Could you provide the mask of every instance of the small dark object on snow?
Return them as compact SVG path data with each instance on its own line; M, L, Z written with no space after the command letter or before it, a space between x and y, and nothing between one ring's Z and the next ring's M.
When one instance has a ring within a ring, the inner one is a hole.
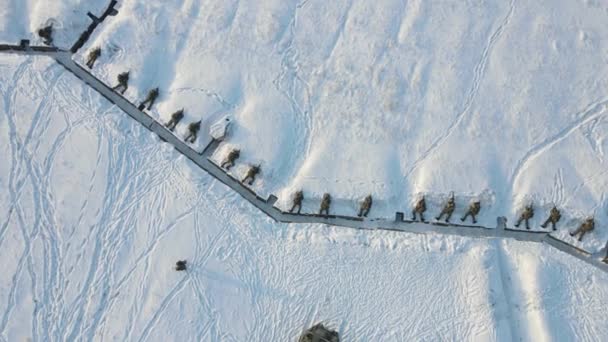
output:
M372 197L371 195L367 195L364 200L361 204L360 209L358 215L358 217L367 217L367 215L368 215L372 205Z
M146 104L148 105L147 108L149 111L153 105L159 94L159 88L154 88L148 92L146 99L142 102L138 108L140 110L144 110L142 109L146 108Z
M118 89L121 89L120 93L123 94L128 88L129 74L128 70L127 72L120 73L117 77L118 81L118 85L117 85L111 89L118 92Z
M325 215L328 216L329 214L329 210L331 202L331 197L329 193L325 193L322 198L321 204L320 206L319 215L322 215L325 211Z
M86 64L89 68L90 69L92 69L96 60L101 54L101 49L98 47L89 52Z
M530 230L529 223L529 219L533 217L534 215L534 210L532 204L530 204L525 207L523 212L522 212L515 225L515 227L519 227L521 223L521 222L525 220L526 229Z
M298 342L339 342L339 336L337 332L330 330L326 328L320 322L305 331L300 338Z
M171 131L173 131L178 123L183 119L184 115L184 111L185 110L181 109L172 114L170 119L166 124L165 122L165 127Z
M549 216L545 222L540 227L544 228L548 225L549 221L552 225L552 228L555 232L556 228L556 224L561 218L561 214L559 210L554 206L551 210Z
M185 139L185 141L190 143L194 143L197 138L198 131L200 130L201 123L200 119L199 121L192 123L191 122L188 126L188 134Z
M439 220L445 215L446 215L446 217L445 222L449 222L450 219L455 209L455 201L453 192L448 200L448 201L443 208L440 214L434 219Z
M240 156L240 150L236 149L232 149L227 156L220 166L225 169L228 170L233 166L234 166L235 162Z
M48 45L52 45L53 41L53 36L52 38L53 32L53 28L52 24L38 30L38 34L43 40L44 44Z
M291 213L295 210L296 206L298 209L297 213L300 214L302 205L303 198L304 198L302 190L298 190L294 195L293 200L293 204L289 212Z
M472 221L475 225L476 222L477 224L476 217L480 211L481 206L479 201L474 201L476 202L471 203L468 210L465 214L460 220L464 222L467 218L468 216L472 216Z
M187 265L187 261L185 260L179 260L181 261L177 261L176 264L175 270L178 271L185 271L187 268L186 263Z
M578 241L582 241L583 238L586 233L591 231L593 230L595 225L594 218L587 218L574 232L570 232L570 236L574 237L575 236L580 234L579 238L578 236Z
M258 165L252 165L248 170L245 176L242 180L242 183L246 183L250 185L252 185L255 180L256 175L260 172L260 166Z
M412 220L416 221L417 215L417 213L420 217L420 219L423 223L425 221L424 218L423 214L426 210L426 205L424 196L420 199L419 199L414 208L412 211Z

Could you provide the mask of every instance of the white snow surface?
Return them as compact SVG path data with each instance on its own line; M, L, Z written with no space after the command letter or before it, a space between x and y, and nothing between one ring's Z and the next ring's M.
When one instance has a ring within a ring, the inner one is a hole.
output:
M181 107L187 115L176 131L183 135L187 122L203 120L204 130L229 114L232 131L213 159L221 161L231 147L241 148L241 157L232 172L241 178L250 163L261 163L263 171L253 187L260 195L277 194L284 209L296 188L305 190L305 212L316 211L323 192L333 194L332 212L352 216L365 194L375 196L370 217L392 217L397 210L409 213L413 201L425 193L431 217L452 190L457 195L457 217L474 197L482 200L481 224L493 227L499 214L514 220L525 202L535 202L534 230L554 203L564 215L555 236L594 252L603 253L607 232L608 34L608 3L601 1L325 1L187 0L179 2L127 0L119 2L119 14L103 23L75 59L82 63L89 49L100 45L103 53L92 72L112 86L119 72L132 71L127 97L137 103L153 86L161 89L160 101L150 114L162 121ZM163 143L49 59L0 55L0 161L0 237L0 341L31 340L294 341L304 328L320 320L339 331L345 341L459 340L492 341L606 340L607 274L540 244L363 231L313 225L282 225L272 221ZM14 42L30 36L47 17L66 24L60 45L68 47L89 22L84 13L102 11L106 1L8 2L1 13L1 41ZM567 235L586 217L594 215L597 228L580 244ZM177 259L187 259L191 268L185 273L172 271ZM210 139L203 133L195 147L201 150Z
M288 208L292 193L303 188L311 212L318 210L318 202L324 192L332 193L338 214L353 215L361 199L371 192L375 198L372 217L392 217L395 211L410 211L413 201L424 193L435 211L453 190L457 195L460 216L472 198L482 199L482 224L492 226L499 214L514 220L524 203L535 202L538 222L554 204L562 208L572 230L586 216L594 216L602 226L608 213L606 145L608 92L608 3L600 1L407 1L278 1L186 1L175 4L152 0L123 2L119 14L101 27L82 51L81 61L91 47L105 47L101 64L92 72L113 85L117 74L130 69L134 80L126 95L134 101L141 100L149 89L160 86L162 98L151 114L164 121L178 108L186 108L186 117L177 134L184 134L186 122L202 119L206 128L227 112L235 117L229 142L218 151L217 160L223 159L229 148L241 148L241 159L234 172L241 177L249 164L262 164L263 180L254 186L260 194L277 193L280 207ZM200 150L209 139L202 136L197 146ZM598 232L600 240L608 238L605 229ZM598 248L601 240L588 247Z
M91 24L91 19L87 16L87 12L100 16L110 2L102 0L3 0L0 3L0 43L11 44L17 44L20 39L30 39L32 45L42 45L42 40L37 33L39 29L51 24L53 25L53 44L64 49L69 49L79 36Z

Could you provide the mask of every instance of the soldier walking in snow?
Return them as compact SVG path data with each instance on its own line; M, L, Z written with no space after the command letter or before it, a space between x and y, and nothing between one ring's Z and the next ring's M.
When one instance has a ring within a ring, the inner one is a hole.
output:
M180 260L176 262L176 265L175 270L178 271L185 271L187 268L186 263L187 265L187 261L185 260Z
M153 105L159 94L159 88L154 88L148 92L146 99L142 102L138 108L139 110L143 110L146 106L146 104L148 105L147 109L150 110Z
M358 217L367 217L372 205L372 197L371 195L367 195L364 200L361 204L360 209L358 215Z
M184 115L184 111L185 110L181 109L172 114L170 119L165 125L165 127L171 131L173 131L178 123L183 119Z
M575 237L573 236L579 235L578 240L578 241L582 241L583 238L586 233L589 232L593 230L595 225L594 220L594 218L587 218L574 232L570 232L570 236Z
M260 166L258 165L252 165L248 170L245 177L242 179L242 183L246 183L248 179L249 180L248 184L251 185L252 185L255 180L256 175L260 172Z
M190 143L194 143L197 138L198 131L200 130L201 123L200 119L199 121L192 123L191 122L188 126L188 134L185 139L185 141Z
M227 156L220 166L223 168L227 168L225 169L228 170L235 164L235 160L239 158L240 154L240 150L236 149L232 149Z
M92 69L96 60L101 54L101 49L98 47L89 52L88 57L86 64L89 68L90 69Z
M129 72L122 72L124 73L120 73L117 77L118 81L118 85L117 85L111 89L118 92L118 89L123 89L119 92L122 94L127 90L128 86L129 76Z
M445 222L449 222L450 219L455 209L455 201L453 192L448 200L448 201L443 208L440 214L434 219L439 220L445 215L446 215L446 217Z
M53 32L53 28L52 24L40 29L39 28L38 34L43 40L44 44L48 45L52 45L53 41L53 37L52 36Z
M533 217L534 215L534 210L532 204L526 206L524 210L521 214L515 225L515 227L519 227L521 223L521 222L525 220L526 228L526 229L530 230L529 223L529 219Z
M421 222L425 222L423 214L426 210L426 205L424 196L420 199L419 199L414 208L412 211L412 220L416 221L417 214L419 214Z
M540 227L544 228L548 225L549 221L552 225L552 228L555 232L556 228L556 224L561 218L561 214L559 210L554 206L551 210L549 216L545 222Z
M462 223L466 220L468 216L472 216L472 221L475 225L476 222L477 224L476 217L480 211L480 202L478 201L474 201L476 202L471 203L468 210L465 214L461 219Z
M329 193L325 193L322 198L321 204L320 206L319 215L322 215L324 211L327 217L329 214L329 210L331 202L331 197Z
M291 213L295 210L296 206L298 209L297 214L300 214L302 205L303 197L304 199L303 192L302 190L296 192L293 198L293 204L290 210L288 211Z

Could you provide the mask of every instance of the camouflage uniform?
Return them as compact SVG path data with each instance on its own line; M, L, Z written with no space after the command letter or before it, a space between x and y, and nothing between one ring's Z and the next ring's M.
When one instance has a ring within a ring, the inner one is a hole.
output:
M460 220L464 222L468 216L472 216L472 221L475 225L476 222L477 224L476 217L480 211L480 203L479 201L475 201L470 205L468 210L465 214Z
M322 215L324 211L326 215L329 215L329 210L331 202L331 197L329 193L325 193L322 198L321 204L320 206L319 215Z
M43 28L38 31L39 36L44 39L43 40L44 44L48 45L52 45L53 41L52 35L53 33L53 29L52 25L50 25L48 26Z
M247 172L245 177L243 178L242 183L246 183L247 180L249 180L248 184L251 185L252 185L255 180L256 175L258 174L260 170L260 166L258 165L253 165L255 166L251 166Z
M89 68L90 69L92 69L96 60L101 54L101 50L100 48L96 48L89 52L88 57L86 64Z
M227 168L225 169L228 170L235 164L235 160L240 157L240 150L236 149L232 149L229 153L226 158L222 163L220 166L223 168Z
M147 103L148 105L147 109L150 110L153 105L159 94L159 90L158 88L154 88L148 92L146 99L142 102L138 108L139 110L143 110L146 106Z
M129 73L130 72L124 72L120 74L119 74L117 78L118 80L118 85L117 85L111 89L117 92L119 88L123 90L119 92L122 94L128 89Z
M450 219L455 209L455 200L453 196L449 198L449 199L445 206L443 208L441 212L436 218L436 220L440 220L444 215L447 215L445 221L445 222L449 222Z
M190 143L194 143L197 138L198 131L200 130L201 122L202 121L196 121L198 122L190 123L188 126L188 134L185 139L185 141Z
M185 110L181 109L172 114L170 119L165 125L165 127L171 131L173 131L178 123L183 119L184 115L184 111Z
M289 212L291 213L295 210L296 206L298 209L297 213L300 214L302 205L303 197L304 199L303 192L304 191L297 191L294 196L293 200L293 204Z
M425 199L423 196L416 204L413 210L412 211L412 220L416 221L417 214L419 214L421 222L425 222L423 214L426 210L426 206Z
M561 218L561 214L559 210L555 207L553 207L550 212L550 216L547 219L540 227L545 228L550 221L552 225L552 228L555 232L556 228L556 224Z
M372 205L372 197L373 196L370 195L366 196L360 207L359 214L358 212L358 217L367 217Z
M534 210L532 206L533 205L527 205L517 221L515 225L515 227L519 227L521 223L521 222L525 220L526 228L526 229L530 230L529 223L529 219L533 217L534 215Z
M175 270L178 271L185 271L187 267L186 268L187 261L183 260L179 260L181 261L177 261L176 264Z
M578 229L577 229L573 232L570 233L570 236L575 236L580 234L579 238L578 236L578 241L582 241L583 238L586 233L591 231L593 230L595 225L594 220L593 218L588 218L580 225Z

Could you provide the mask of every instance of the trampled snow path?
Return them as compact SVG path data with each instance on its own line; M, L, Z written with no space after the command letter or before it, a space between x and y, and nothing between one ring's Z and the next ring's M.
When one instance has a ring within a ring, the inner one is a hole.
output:
M395 219L364 219L353 217L331 215L327 217L308 214L292 214L283 212L274 206L277 199L273 194L267 199L262 198L230 175L209 159L213 153L219 146L221 142L213 141L200 154L156 121L98 79L75 62L69 52L41 47L3 46L0 51L30 55L44 55L54 59L73 74L120 108L127 114L151 131L157 134L160 139L172 145L179 152L215 178L228 186L264 213L277 221L287 223L315 223L360 229L379 230L387 230L422 234L433 233L476 238L507 238L521 241L542 242L573 256L608 273L608 265L601 262L591 253L557 239L546 232L533 232L511 229L506 227L501 218L497 218L497 228L437 223L424 223Z

